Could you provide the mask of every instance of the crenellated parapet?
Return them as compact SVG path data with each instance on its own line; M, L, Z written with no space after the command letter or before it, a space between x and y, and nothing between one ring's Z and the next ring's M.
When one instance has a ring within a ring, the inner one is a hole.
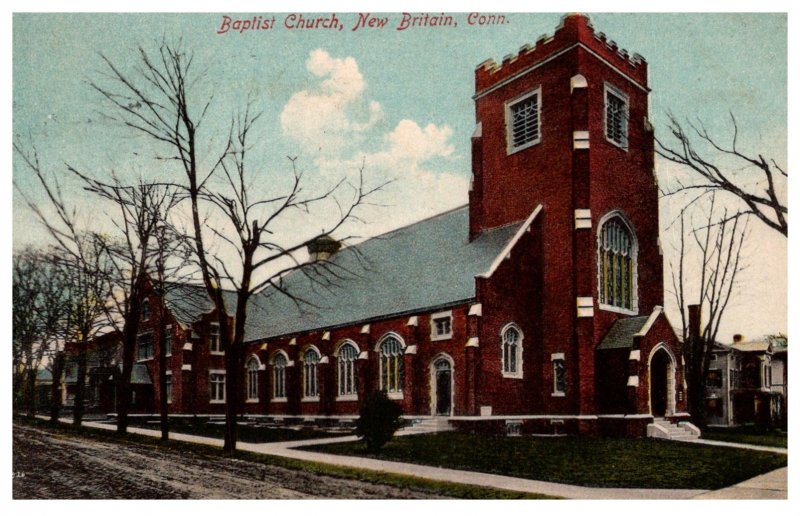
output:
M499 65L494 59L489 59L479 64L475 71L476 87L476 94L546 61L563 52L569 51L576 46L580 46L604 60L642 86L647 88L647 63L643 57L635 52L631 57L627 50L619 48L616 42L607 38L604 33L595 31L587 15L578 13L564 15L553 36L541 35L533 46L529 44L523 45L516 54L507 54Z

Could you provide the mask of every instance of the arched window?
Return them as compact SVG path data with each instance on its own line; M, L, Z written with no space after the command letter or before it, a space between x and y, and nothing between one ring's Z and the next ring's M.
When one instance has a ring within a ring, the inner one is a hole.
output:
M258 390L258 381L259 361L254 357L250 357L246 364L246 401L257 401L259 397Z
M522 346L523 336L521 330L514 324L509 324L503 330L501 334L502 370L503 376L522 378Z
M340 346L338 353L338 374L339 396L356 395L355 362L359 353L351 343L346 343Z
M379 348L380 356L380 388L388 393L402 393L403 385L403 348L401 342L395 336L387 336L381 343Z
M141 321L149 321L151 314L151 309L149 300L146 299L142 301L140 315Z
M303 355L303 398L315 398L319 396L318 373L318 366L320 359L319 353L313 348L309 348Z
M634 235L620 216L614 216L602 225L599 236L598 245L598 286L599 304L635 311L636 307L636 244Z
M286 357L283 353L278 353L273 360L273 398L280 399L286 399L286 368L288 364L288 361Z

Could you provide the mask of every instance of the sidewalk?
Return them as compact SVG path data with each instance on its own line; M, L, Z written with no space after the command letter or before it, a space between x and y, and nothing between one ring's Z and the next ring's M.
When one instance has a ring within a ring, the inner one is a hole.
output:
M353 435L331 438L271 443L238 443L238 449L263 454L334 465L413 476L433 480L475 485L573 499L771 499L787 499L787 468L782 468L717 491L680 489L595 488L524 479L499 475L348 456L344 456L299 450L295 448L313 445L352 441L359 439ZM221 447L224 440L170 432L170 439ZM785 449L702 440L697 442L703 444L744 448L787 454ZM129 433L160 437L160 430L129 427ZM84 422L84 426L112 430L117 427L106 423Z

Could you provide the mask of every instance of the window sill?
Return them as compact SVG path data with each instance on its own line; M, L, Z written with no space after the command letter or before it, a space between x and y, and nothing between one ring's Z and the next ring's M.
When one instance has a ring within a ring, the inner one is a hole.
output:
M619 307L613 305L609 305L601 303L598 303L598 307L600 310L622 314L627 315L639 315L638 310Z
M209 404L224 404L225 402L225 400L210 400Z
M403 392L389 392L388 394L387 392L387 397L392 400L400 400L404 399Z
M451 340L453 337L452 333L444 335L432 335L430 339L433 342L438 341Z
M340 402L353 401L357 401L358 399L358 395L356 394L350 394L346 395L340 395L336 397L335 401Z
M303 403L317 403L321 400L319 396L314 396L316 397L305 397L301 399L302 404Z
M553 397L566 397L566 393L564 392L554 392L550 394Z
M271 401L273 403L286 403L288 402L288 398L284 397L282 398L272 398Z
M255 399L249 399L245 400L245 403L252 404L259 403L259 399L257 398Z
M605 140L610 144L613 146L618 148L626 152L627 152L629 147L627 141L623 144L617 142L611 139L606 135L605 136Z
M149 362L147 361L152 361L154 357L149 357L147 358L139 359L138 358L136 362L138 363Z
M509 373L503 372L502 374L503 378L512 379L523 379L523 375L520 373Z
M540 138L516 147L510 147L512 146L507 147L507 155L509 156L518 152L525 150L541 143L541 136Z
M217 356L224 356L225 354L224 352L220 351L212 351L211 350L210 355Z

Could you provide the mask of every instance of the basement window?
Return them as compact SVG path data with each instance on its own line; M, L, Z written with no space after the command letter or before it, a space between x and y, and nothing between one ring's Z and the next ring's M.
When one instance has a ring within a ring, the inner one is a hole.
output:
M507 135L507 153L511 154L537 144L541 141L541 88L536 89L506 103L505 112Z

